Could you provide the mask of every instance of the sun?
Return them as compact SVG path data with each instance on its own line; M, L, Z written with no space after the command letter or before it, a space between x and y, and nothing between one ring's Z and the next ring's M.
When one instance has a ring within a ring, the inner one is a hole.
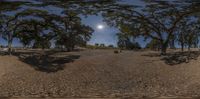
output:
M104 25L100 24L98 26L97 24L97 29L101 30L104 29Z

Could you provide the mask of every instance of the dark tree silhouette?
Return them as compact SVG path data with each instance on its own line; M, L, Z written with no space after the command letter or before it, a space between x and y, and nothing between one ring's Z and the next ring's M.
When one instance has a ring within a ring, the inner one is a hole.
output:
M107 22L113 24L117 27L122 28L120 29L124 31L121 33L127 33L128 35L132 35L136 37L139 36L143 36L147 38L155 39L160 42L161 46L161 54L166 54L166 51L171 41L171 45L173 45L175 34L178 28L179 28L178 25L185 17L189 17L193 15L200 10L195 6L192 6L193 4L186 5L182 3L173 2L169 1L153 1L149 0L151 1L144 1L147 3L145 7L141 7L139 11L134 9L134 7L124 7L120 9L127 9L124 11L121 10L119 11L112 10L108 12L110 13L104 13L104 17L105 17Z

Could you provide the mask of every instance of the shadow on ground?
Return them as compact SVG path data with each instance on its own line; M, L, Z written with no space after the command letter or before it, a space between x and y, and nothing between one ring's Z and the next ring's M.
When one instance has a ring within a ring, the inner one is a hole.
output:
M164 56L162 56L158 53L151 53L143 55L141 56L156 57L161 57L161 61L162 59L166 64L171 65L176 65L184 63L188 63L192 60L197 60L198 56L199 58L200 52L198 51L193 51L189 52L174 52L168 53Z
M4 56L9 54L6 52L0 51L0 56Z
M49 73L54 72L56 72L60 70L63 70L65 66L64 64L72 62L75 62L73 61L80 58L80 55L62 55L60 56L55 54L58 52L45 52L41 53L43 52L38 53L32 52L19 52L14 54L14 55L18 57L20 61L24 62L24 63L28 64L34 68L36 70Z

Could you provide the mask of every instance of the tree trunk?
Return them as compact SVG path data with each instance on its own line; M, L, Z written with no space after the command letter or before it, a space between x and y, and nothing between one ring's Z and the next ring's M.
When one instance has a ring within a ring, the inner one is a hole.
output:
M188 48L189 53L190 51L191 45L189 43Z
M67 47L67 52L71 52L71 47Z
M167 48L167 44L169 43L165 43L161 45L161 55L166 55Z
M12 40L8 40L8 54L11 55L12 55Z
M75 49L75 45L72 45L72 49L70 50L74 50Z
M181 46L181 50L183 53L184 49L184 44L182 42Z
M175 40L171 40L170 43L170 47L171 49L175 49Z

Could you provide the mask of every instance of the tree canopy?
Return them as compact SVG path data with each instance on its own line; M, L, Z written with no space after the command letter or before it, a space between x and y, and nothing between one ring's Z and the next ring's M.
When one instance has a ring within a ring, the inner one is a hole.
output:
M166 1L144 0L145 4L147 4L143 7L140 7L128 6L124 8L120 8L122 9L126 9L124 11L120 10L121 11L115 11L113 10L109 12L111 13L104 13L105 21L106 21L119 28L120 28L121 33L120 37L122 35L129 35L135 37L143 36L146 39L151 38L149 39L154 39L160 42L161 52L163 54L165 54L169 44L174 44L175 38L178 34L177 31L181 29L178 25L183 24L182 21L188 19L187 21L191 21L196 19L199 20L198 14L200 10L199 11L198 3L191 2L185 1L187 2L181 1ZM185 28L190 28L191 26L187 25L189 26Z

